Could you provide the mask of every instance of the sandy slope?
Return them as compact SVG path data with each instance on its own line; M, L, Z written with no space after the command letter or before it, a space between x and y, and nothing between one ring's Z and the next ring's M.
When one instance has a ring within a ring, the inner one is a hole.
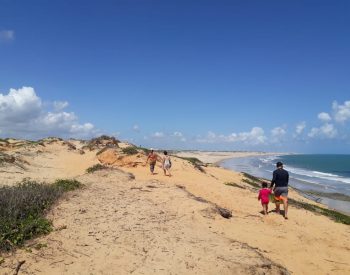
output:
M116 149L110 149L96 157L96 150L82 155L59 146L51 148L47 146L47 154L28 156L27 171L22 170L22 174L13 174L12 181L23 177L37 169L35 174L47 178L77 176L80 181L86 184L86 188L75 192L59 203L50 215L53 220L56 230L47 236L36 239L33 243L43 243L48 245L37 252L34 248L30 254L24 250L19 250L12 255L7 256L0 270L0 274L12 274L18 260L27 260L21 269L22 274L127 274L131 273L142 274L219 274L272 274L284 272L283 266L290 272L296 274L350 274L350 227L332 221L325 217L291 207L288 222L274 212L264 218L259 212L261 207L257 200L257 195L243 182L240 174L214 167L205 167L206 174L197 170L188 162L173 157L172 178L166 177L157 165L158 174L151 176L147 168L141 164L145 161L145 156L141 154L133 157L123 155ZM136 180L131 180L127 174L112 170L83 175L85 169L99 160L136 176ZM226 220L215 212L215 204L232 210L233 218ZM225 181L237 183L241 188L224 185ZM296 199L305 200L292 191L291 196ZM7 173L0 172L2 177ZM199 201L194 197L202 197Z
M48 246L32 253L20 251L7 262L3 272L11 274L17 260L26 260L26 264L22 267L22 274L185 274L263 274L267 271L272 274L281 274L284 270L261 255L253 248L228 238L222 233L217 223L222 218L212 211L211 206L189 198L187 193L174 185L152 180L144 182L130 181L126 175L117 171L109 170L79 177L79 180L87 185L86 190L77 192L57 207L50 216L54 221L56 228L60 228L64 225L66 229L58 230L40 239L40 243L44 243Z

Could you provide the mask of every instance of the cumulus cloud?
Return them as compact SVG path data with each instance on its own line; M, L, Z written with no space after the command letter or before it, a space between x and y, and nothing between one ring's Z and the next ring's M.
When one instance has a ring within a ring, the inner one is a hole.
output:
M271 130L271 142L276 143L277 143L281 142L284 138L286 134L286 130L284 128L280 127L275 127L275 128Z
M50 135L66 137L77 137L79 138L90 137L98 133L93 124L89 123L80 124L77 116L72 112L65 112L61 109L68 106L68 102L60 102L58 101L53 103L54 110L50 111L45 110L40 97L36 95L35 90L31 87L24 87L17 90L11 88L8 94L4 94L0 93L0 128L2 135L25 138L38 138Z
M27 121L28 119L32 119L38 117L42 109L42 102L40 98L36 94L33 88L29 87L24 87L17 90L11 88L7 95L0 94L0 119L3 124L9 124L23 122Z
M200 143L217 143L224 142L233 143L240 142L249 145L258 145L266 143L267 138L264 133L263 129L259 127L254 127L248 132L232 133L228 135L218 135L215 133L211 131L207 133L206 137L197 137L196 141Z
M295 128L296 135L301 135L304 131L306 127L306 122L304 121L302 122L301 122L296 125L296 130Z
M315 127L311 129L311 130L308 134L309 137L312 138L318 137L325 138L330 138L328 139L334 138L338 136L338 132L334 125L329 123L325 123L325 124L318 128Z
M135 124L133 127L133 131L137 132L141 132L140 131L139 125Z
M157 138L161 138L165 137L165 134L162 132L156 132L152 134L152 137Z
M12 30L0 30L0 42L10 42L14 40L15 38L15 32Z
M185 142L188 140L184 137L183 133L179 132L180 131L176 131L172 134L172 138L173 137L180 140L180 141Z
M183 134L181 132L175 131L173 134L173 136L178 137L183 137Z
M332 120L331 116L327 113L326 112L322 112L318 114L318 119L325 123L330 122Z
M54 101L53 106L54 106L54 110L56 111L60 111L68 107L69 103L66 101Z
M335 101L334 101L332 105L332 106L334 113L334 118L336 122L344 123L345 122L348 120L350 120L350 101L345 101L344 104L340 105Z

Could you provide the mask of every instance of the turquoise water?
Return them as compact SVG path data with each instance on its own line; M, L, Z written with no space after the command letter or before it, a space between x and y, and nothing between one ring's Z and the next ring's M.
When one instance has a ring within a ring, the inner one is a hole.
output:
M318 155L290 155L280 156L280 159L287 165L291 167L300 168L309 171L324 173L328 174L330 176L346 178L350 178L350 155L324 155L320 154Z
M237 171L249 173L256 176L271 179L273 170L277 161L282 161L286 170L290 173L290 185L303 191L307 191L323 193L338 193L346 195L350 197L350 155L325 155L321 154L305 155L299 155L265 156L241 158L230 159L222 162L221 166ZM319 201L327 205L332 208L339 210L343 212L350 213L350 202L331 199L328 197L319 197Z

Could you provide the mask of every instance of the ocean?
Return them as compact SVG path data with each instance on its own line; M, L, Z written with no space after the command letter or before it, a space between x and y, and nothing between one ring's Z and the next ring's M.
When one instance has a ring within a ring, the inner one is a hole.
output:
M235 158L226 160L221 162L220 166L237 171L244 172L270 180L277 161L284 162L284 168L290 173L290 186L297 188L307 197L315 200L343 213L350 214L350 155L316 154L292 154L290 155L260 156L255 157Z

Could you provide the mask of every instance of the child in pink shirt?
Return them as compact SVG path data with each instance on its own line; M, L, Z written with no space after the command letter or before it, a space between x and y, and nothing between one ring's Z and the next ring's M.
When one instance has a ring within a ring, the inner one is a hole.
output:
M264 215L266 215L268 214L268 210L269 196L270 195L272 191L271 190L267 188L267 183L265 182L262 183L262 188L259 192L258 200L261 200L261 202L263 209Z

